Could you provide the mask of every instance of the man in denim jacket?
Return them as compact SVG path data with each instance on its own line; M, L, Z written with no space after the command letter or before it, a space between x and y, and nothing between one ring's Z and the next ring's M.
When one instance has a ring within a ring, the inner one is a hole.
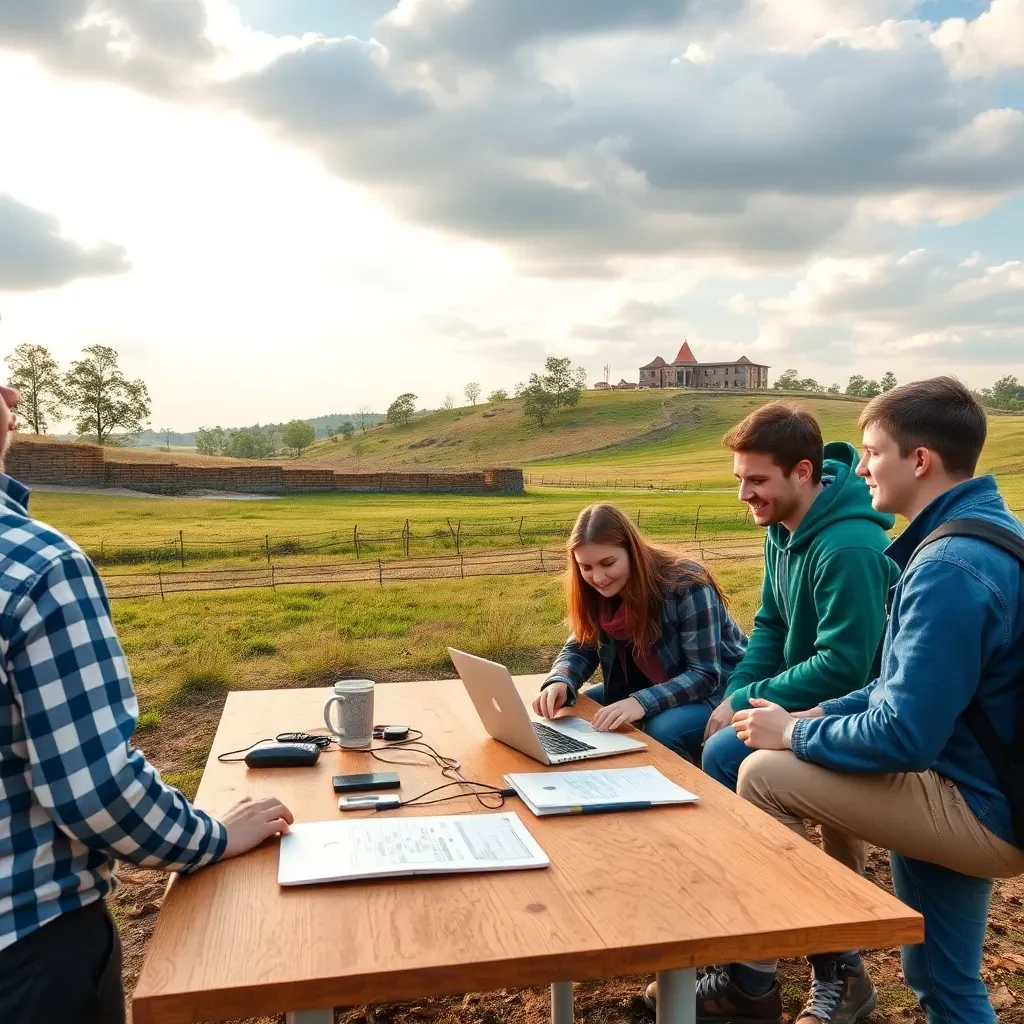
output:
M746 760L739 776L738 793L802 835L805 819L821 825L826 851L856 871L864 870L867 842L890 851L895 894L925 916L925 944L902 949L904 974L932 1024L982 1024L997 1021L979 973L993 878L1024 873L1023 838L1014 834L1009 803L997 784L995 770L962 716L975 697L1005 744L1012 741L1021 707L1024 672L1024 570L1016 558L987 541L955 535L930 544L911 561L911 555L929 533L952 519L981 519L1024 535L1024 527L1008 510L991 477L972 478L986 437L986 415L967 389L954 379L940 378L899 387L869 404L861 417L863 455L858 471L868 481L876 508L904 515L911 523L888 552L904 572L893 594L879 678L861 690L796 716L765 702L734 717L737 736L759 751ZM816 958L813 995L797 1024L854 1022L871 1012L870 987L856 952Z

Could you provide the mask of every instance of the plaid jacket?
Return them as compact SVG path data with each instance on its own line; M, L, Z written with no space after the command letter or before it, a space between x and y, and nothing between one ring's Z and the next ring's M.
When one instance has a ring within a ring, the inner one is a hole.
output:
M111 890L114 857L149 867L189 872L222 856L226 843L225 827L193 808L178 791L163 784L157 772L130 743L138 712L128 667L113 627L104 588L91 562L77 546L55 530L27 516L28 489L0 473L0 851L0 950L57 917L100 899Z
M746 637L711 586L677 585L665 589L661 617L661 635L654 645L654 652L670 678L667 682L628 693L606 692L606 703L632 696L641 704L647 717L677 706L704 700L719 703L730 675L742 658L746 648ZM544 686L559 681L567 683L570 691L568 705L575 704L577 691L594 673L600 665L605 681L622 676L612 671L619 653L619 642L602 632L599 636L599 648L584 647L571 636L556 659Z

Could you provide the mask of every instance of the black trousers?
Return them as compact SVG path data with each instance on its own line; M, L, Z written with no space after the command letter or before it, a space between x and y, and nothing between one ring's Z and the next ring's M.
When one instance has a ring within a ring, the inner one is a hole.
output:
M0 951L0 1021L4 1024L125 1024L121 947L116 927L101 899L86 907L63 915Z

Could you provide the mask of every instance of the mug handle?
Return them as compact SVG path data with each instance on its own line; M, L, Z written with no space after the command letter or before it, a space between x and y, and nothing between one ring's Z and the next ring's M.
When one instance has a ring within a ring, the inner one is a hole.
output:
M331 712L332 705L336 702L343 703L346 699L344 695L333 695L325 702L324 709L324 716L325 724L332 734L340 738L345 738L345 732L343 722L343 716L341 716L342 725L336 726L332 719Z

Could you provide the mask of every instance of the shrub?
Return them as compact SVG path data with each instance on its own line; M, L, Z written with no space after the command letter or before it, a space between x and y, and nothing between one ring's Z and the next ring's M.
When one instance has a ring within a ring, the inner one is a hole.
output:
M158 727L161 723L162 719L160 713L154 710L150 710L141 713L138 719L137 724L136 731L142 731Z
M163 781L168 785L180 791L190 801L194 801L203 773L203 768L165 774L161 776Z
M530 630L529 625L528 609L525 605L508 602L492 601L485 610L473 650L482 657L505 664L513 669L522 659L527 651Z
M243 657L262 657L274 655L278 653L278 647L276 643L267 637L261 636L256 636L248 639L244 642L243 649Z
M230 682L233 666L227 653L220 646L206 646L190 652L183 663L176 690L176 696L180 699L192 699L218 695L226 689Z

